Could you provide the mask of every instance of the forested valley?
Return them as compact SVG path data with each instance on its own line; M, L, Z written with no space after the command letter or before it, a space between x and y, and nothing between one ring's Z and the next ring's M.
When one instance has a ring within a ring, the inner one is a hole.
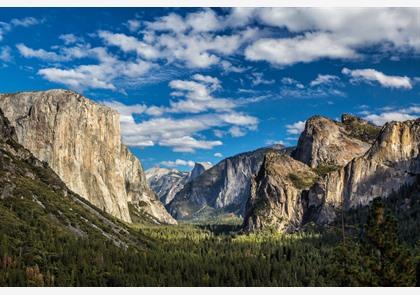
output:
M303 230L295 233L285 234L267 230L260 233L241 233L239 225L198 225L184 224L177 226L136 225L130 228L131 234L136 236L137 244L125 247L119 246L99 235L95 238L79 238L53 225L41 214L27 214L28 204L18 199L1 200L0 231L0 286L11 286L415 286L420 284L420 244L418 240L419 197L412 199L411 210L403 214L396 209L404 196L396 195L384 202L377 197L370 206L344 215L344 231L341 223L322 230L310 225ZM405 188L398 194L413 194L419 185Z

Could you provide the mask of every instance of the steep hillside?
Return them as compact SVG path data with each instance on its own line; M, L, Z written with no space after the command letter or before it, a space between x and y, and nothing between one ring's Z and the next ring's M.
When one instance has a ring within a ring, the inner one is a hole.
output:
M28 92L0 95L0 107L16 130L18 142L33 153L37 158L48 163L69 188L90 202L106 212L126 222L131 222L129 203L135 214L148 214L160 223L176 223L153 193L148 186L140 161L121 143L119 116L117 112L107 107L98 104L76 93L65 90L50 90L37 92Z

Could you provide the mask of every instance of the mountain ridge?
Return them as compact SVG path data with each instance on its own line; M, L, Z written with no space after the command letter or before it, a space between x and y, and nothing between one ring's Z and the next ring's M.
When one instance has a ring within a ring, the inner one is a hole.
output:
M302 154L306 157L299 156L299 153L292 152L293 159L272 158L271 170L264 164L259 172L253 179L253 188L250 195L250 200L266 199L264 208L256 211L251 207L247 211L243 224L244 230L258 230L268 227L275 227L288 230L295 230L312 221L320 225L327 225L333 222L344 205L344 211L359 206L365 206L376 197L386 197L403 185L412 183L420 170L420 119L387 123L382 128L376 127L365 121L351 117L344 117L342 121L349 120L369 127L357 131L357 137L366 138L371 143L369 149L348 149L352 139L359 147L360 139L349 137L349 131L337 126L337 122L320 116L314 116L306 124L295 151L310 151ZM310 177L295 177L292 186L288 180L292 174L287 175L284 169L298 159L316 174L316 178ZM346 141L330 140L338 137L328 129L320 131L319 126L330 126L334 124L335 131L343 132L346 137ZM273 211L276 207L283 213L276 217L278 222L267 221L263 222L265 213ZM281 210L291 202L296 206L288 210L295 213L291 215ZM301 186L300 196L296 197L296 189ZM377 134L376 139L372 141L372 134ZM331 149L336 152L328 153Z

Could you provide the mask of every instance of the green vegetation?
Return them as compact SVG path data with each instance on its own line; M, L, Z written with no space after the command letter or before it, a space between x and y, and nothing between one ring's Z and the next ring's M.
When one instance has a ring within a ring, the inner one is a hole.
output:
M335 171L339 169L339 166L332 164L324 164L326 163L318 165L315 169L315 173L321 177L323 177L329 173Z
M310 174L301 174L291 173L288 175L294 186L299 189L303 189L308 188L314 184L317 178Z
M387 210L383 202L380 198L376 198L371 207L367 223L364 228L364 234L362 240L356 240L351 237L336 249L334 262L332 267L336 275L337 282L341 285L366 286L414 286L416 282L416 263L419 268L420 260L416 260L407 247L400 242L397 229L397 221L393 215ZM417 254L419 249L417 244Z
M238 232L238 225L195 225L165 226L137 225L130 228L132 236L137 238L137 243L125 249L117 246L100 235L91 234L88 238L78 237L49 222L45 223L44 217L36 218L39 212L31 214L21 212L22 208L32 208L33 204L24 204L32 202L18 199L12 202L10 198L6 203L2 199L0 227L0 285L28 286L328 286L391 285L414 286L417 277L413 270L420 252L419 244L408 246L399 242L395 220L370 214L362 236L353 235L349 223L345 243L340 242L341 234L338 227L319 232L302 232L291 234L282 234L268 231L256 234L245 234Z
M381 129L380 127L371 124L367 122L361 122L358 120L349 120L348 122L342 123L351 136L358 139L363 141L372 143L377 137L378 136Z

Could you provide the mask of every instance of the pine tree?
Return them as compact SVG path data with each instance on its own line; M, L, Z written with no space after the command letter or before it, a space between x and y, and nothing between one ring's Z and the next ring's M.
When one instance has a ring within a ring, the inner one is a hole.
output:
M408 250L399 242L396 219L387 211L381 198L376 198L373 202L370 212L365 230L365 236L363 241L363 245L365 253L365 261L368 267L373 271L375 278L372 283L382 286L415 286L415 267Z

